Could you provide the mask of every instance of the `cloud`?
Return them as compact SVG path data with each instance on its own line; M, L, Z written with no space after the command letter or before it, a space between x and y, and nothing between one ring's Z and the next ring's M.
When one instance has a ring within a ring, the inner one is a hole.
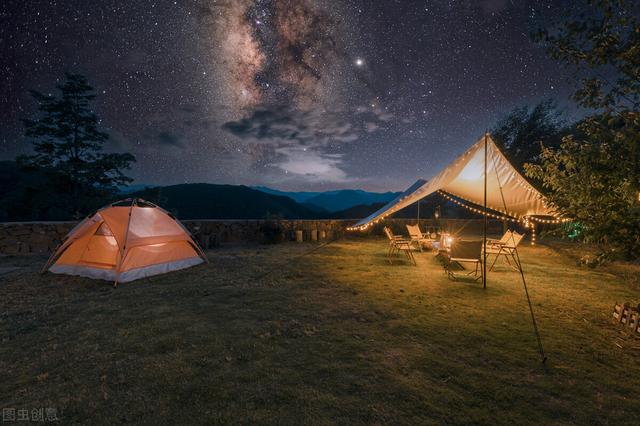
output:
M331 112L318 109L304 110L287 106L270 107L261 105L245 117L224 123L221 128L247 142L248 146L261 146L258 152L268 159L268 166L274 166L289 175L293 175L303 179L336 182L345 182L350 179L343 167L342 155L334 153L336 146L356 141L363 136L386 128L394 115L378 108L362 107L352 111Z
M250 115L235 121L230 121L222 124L223 129L243 139L280 146L285 145L300 145L316 147L324 146L332 142L339 142L346 143L355 141L366 132L370 132L382 128L383 124L394 118L391 114L370 109L366 111L359 109L355 111L358 116L358 120L347 120L347 117L354 116L352 111L330 112L318 110L303 110L287 107L261 107L254 110Z
M332 154L322 153L312 149L304 148L299 146L278 148L274 151L282 158L272 164L288 174L293 174L306 180L337 183L350 181L347 174L341 167L342 157L340 154Z

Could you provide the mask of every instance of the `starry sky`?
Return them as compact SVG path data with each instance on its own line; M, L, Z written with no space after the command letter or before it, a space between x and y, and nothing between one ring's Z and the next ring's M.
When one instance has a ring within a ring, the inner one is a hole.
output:
M28 93L29 88L52 94L66 72L86 74L98 94L94 107L110 137L107 151L134 153L138 161L129 173L137 183L166 184L193 182L265 185L284 190L320 190L354 187L379 191L404 189L419 177L431 177L463 151L512 108L554 97L561 108L573 108L568 100L572 85L570 73L548 58L542 47L532 42L529 33L566 12L567 5L553 0L447 0L429 1L391 0L98 0L3 0L0 5L0 161L29 151L30 143L24 139L21 119L33 116L37 106Z

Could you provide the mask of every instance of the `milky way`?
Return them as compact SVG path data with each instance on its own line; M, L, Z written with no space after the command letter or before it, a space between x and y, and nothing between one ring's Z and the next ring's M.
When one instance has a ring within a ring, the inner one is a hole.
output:
M0 4L0 56L2 63L0 99L0 159L9 159L30 149L22 134L21 120L36 111L27 89L52 92L66 70L86 74L97 90L96 110L111 138L108 149L132 152L139 160L130 174L140 183L214 182L270 185L284 189L319 189L355 187L378 190L401 189L418 176L429 178L511 108L552 97L569 110L570 75L545 56L543 49L532 42L529 33L540 23L566 12L567 4L546 0L512 2L505 0L412 1L408 0L186 0L89 2L80 0L30 2L6 0Z
M315 106L326 89L330 70L335 66L337 51L333 37L336 27L331 18L321 9L304 0L292 1L259 0L251 2L231 2L227 8L228 12L213 24L218 28L216 36L223 48L226 71L233 82L230 98L242 107L253 106L257 104L277 105L292 104L299 106Z

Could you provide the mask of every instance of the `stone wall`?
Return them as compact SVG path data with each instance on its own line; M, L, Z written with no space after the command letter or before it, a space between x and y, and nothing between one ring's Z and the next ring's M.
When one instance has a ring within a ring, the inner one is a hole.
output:
M222 243L248 241L263 243L274 243L299 240L308 241L320 241L348 235L362 235L362 233L348 233L345 229L356 221L354 220L187 220L182 222L190 231L201 246L205 249L213 248ZM77 222L14 222L10 223L0 223L0 254L42 254L51 253L70 230L75 226ZM419 222L423 232L434 226L456 234L472 235L477 236L482 234L482 220L446 219L438 221L424 219ZM382 227L389 224L396 234L406 234L405 224L414 224L416 219L388 219L376 225L364 233L368 235L382 235ZM490 220L489 225L489 235L500 235L503 231L503 225L501 221Z
M354 220L276 220L272 221L262 220L187 220L182 222L190 231L201 246L205 249L216 247L221 243L247 241L266 243L276 243L286 241L294 241L298 238L302 237L304 241L327 239L342 236L347 226L353 224ZM51 253L77 222L12 222L8 223L0 223L0 254L38 254ZM297 231L302 231L300 236Z
M316 241L341 237L344 233L347 227L355 222L352 220L186 220L182 222L194 236L203 249L213 248L222 243L246 241L264 243L277 243L287 241L295 241L301 238L304 241Z
M76 222L14 222L10 223L0 223L0 254L22 254L35 253L39 254L52 252L66 234L75 226Z

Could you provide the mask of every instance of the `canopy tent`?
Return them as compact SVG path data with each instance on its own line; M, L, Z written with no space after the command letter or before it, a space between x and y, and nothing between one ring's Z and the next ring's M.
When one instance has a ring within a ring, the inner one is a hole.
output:
M71 230L46 264L43 271L89 277L115 281L115 283L132 281L141 278L185 268L208 261L206 257L185 227L170 214L158 206L140 199L127 199L104 207L88 217Z
M416 182L399 196L377 211L356 223L353 229L364 229L376 222L410 205L435 192L440 191L481 206L485 204L485 143L486 145L486 207L512 218L527 218L535 216L555 216L553 211L545 203L543 196L533 187L526 180L510 163L494 142L490 135L486 134L438 174L428 181L421 179Z
M448 198L458 202L456 198L481 206L483 209L471 208L475 211L484 214L484 220L482 244L482 271L483 288L487 289L487 215L498 216L490 213L487 209L499 212L506 218L524 221L527 225L530 219L540 216L552 216L551 222L561 221L553 210L547 206L542 195L524 179L501 152L487 132L465 152L429 181L419 180L395 199L368 217L359 221L352 229L365 229L380 220L435 192L440 192ZM547 361L538 330L517 246L513 249L527 299L542 362Z

